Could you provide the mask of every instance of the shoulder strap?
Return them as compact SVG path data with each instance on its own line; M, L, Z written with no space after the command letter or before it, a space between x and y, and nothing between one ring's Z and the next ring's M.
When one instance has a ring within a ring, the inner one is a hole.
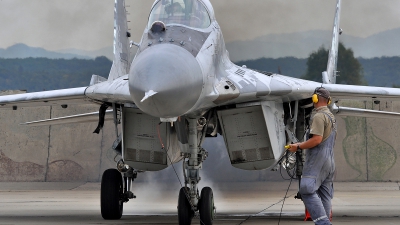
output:
M337 129L336 124L336 120L331 117L330 115L325 112L319 112L325 114L329 119L330 120L335 131L337 130L336 127Z

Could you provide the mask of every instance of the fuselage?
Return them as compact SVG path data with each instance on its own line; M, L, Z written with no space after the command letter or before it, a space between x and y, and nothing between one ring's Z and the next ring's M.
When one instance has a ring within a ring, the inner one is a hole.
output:
M201 114L208 109L220 105L265 100L284 101L283 96L288 100L307 97L290 95L296 86L307 86L308 81L293 78L287 79L283 76L275 74L262 74L253 70L235 65L229 60L229 55L226 49L221 29L216 20L212 6L208 0L177 0L173 1L159 0L154 3L149 17L149 21L142 37L140 46L133 60L129 74L129 89L131 97L138 108L148 114L162 119L174 121L178 117L184 115L194 115ZM314 91L310 87L310 94Z
M194 110L196 105L206 94L208 87L212 86L215 71L212 71L215 66L214 60L217 46L222 46L217 38L220 34L219 27L215 19L211 4L196 0L187 1L156 1L150 13L148 25L145 29L138 51L132 63L129 75L129 86L131 95L136 105L144 112L159 118L174 118L189 113Z

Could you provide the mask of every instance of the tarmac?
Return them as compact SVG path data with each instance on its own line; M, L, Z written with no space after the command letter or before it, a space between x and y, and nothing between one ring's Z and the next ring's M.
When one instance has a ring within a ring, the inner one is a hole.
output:
M124 214L122 219L114 221L103 220L100 214L100 183L46 182L30 183L8 183L2 182L0 186L0 225L21 224L178 224L177 215L177 201L180 185L175 183L162 183L150 182L134 183L133 190L137 197L124 205ZM303 224L314 224L310 221L304 222L304 206L301 200L297 200L293 197L297 192L297 182L293 181L289 189L289 181L285 182L226 183L221 184L205 182L208 186L213 187L215 203L217 208L217 214L214 224L242 224L246 225L271 224L292 225ZM333 219L332 224L373 225L371 224L389 225L400 224L400 185L396 182L386 182L382 183L374 182L363 183L355 182L347 183L335 182L335 195L333 201ZM195 217L191 224L200 224L199 218ZM287 191L287 199L283 198ZM282 209L283 199L285 201Z

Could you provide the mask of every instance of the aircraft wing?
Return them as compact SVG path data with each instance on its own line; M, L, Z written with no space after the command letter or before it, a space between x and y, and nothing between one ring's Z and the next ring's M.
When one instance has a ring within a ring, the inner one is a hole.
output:
M85 91L87 87L81 87L77 88L63 89L57 90L28 93L10 95L0 96L0 109L16 109L20 107L27 107L50 106L60 105L59 106L65 105L67 106L73 104L86 104L90 103L85 95Z

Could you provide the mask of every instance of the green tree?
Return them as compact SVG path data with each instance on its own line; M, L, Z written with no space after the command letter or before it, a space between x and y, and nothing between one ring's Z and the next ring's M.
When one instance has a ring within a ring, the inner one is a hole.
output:
M354 56L353 50L349 48L347 50L342 43L339 43L338 60L338 75L336 79L336 83L341 84L362 85L366 85L367 83L364 78L364 74L363 69L360 63ZM309 57L307 61L307 73L301 78L305 79L320 82L322 82L322 72L326 71L329 51L322 46L316 52L312 52Z

